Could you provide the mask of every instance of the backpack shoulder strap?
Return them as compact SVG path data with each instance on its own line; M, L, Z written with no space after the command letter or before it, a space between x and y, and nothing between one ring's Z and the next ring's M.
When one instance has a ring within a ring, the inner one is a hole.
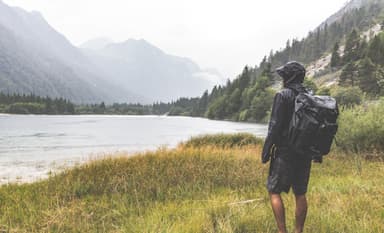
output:
M298 90L294 88L290 87L285 87L288 89L292 90L294 92L295 96L296 96L302 93L308 93L308 92L305 88L301 91Z

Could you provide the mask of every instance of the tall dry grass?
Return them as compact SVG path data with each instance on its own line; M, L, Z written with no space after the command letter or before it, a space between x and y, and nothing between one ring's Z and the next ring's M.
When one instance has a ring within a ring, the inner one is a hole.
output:
M268 168L260 163L260 143L243 146L231 146L213 143L207 143L198 147L182 145L175 149L160 149L154 152L138 154L132 157L107 158L67 170L46 180L31 184L1 186L0 191L0 232L173 232L177 233L190 232L258 232L267 233L276 231L267 193L264 186ZM322 165L314 164L309 189L308 198L310 207L305 232L327 233L336 232L360 233L384 232L384 211L382 199L384 195L384 182L382 182L383 163L363 160L359 156L353 160L340 156L332 155L327 157ZM284 195L288 218L289 228L293 230L294 202L292 195Z

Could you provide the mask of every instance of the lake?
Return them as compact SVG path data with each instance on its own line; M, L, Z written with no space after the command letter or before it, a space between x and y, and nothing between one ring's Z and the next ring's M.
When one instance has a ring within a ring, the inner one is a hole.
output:
M191 137L203 134L248 132L258 136L264 137L267 132L267 126L261 124L241 123L209 120L202 118L155 116L117 116L95 115L64 116L28 115L0 115L0 184L11 182L28 182L47 177L48 172L54 171L90 160L116 153L125 152L131 153L148 150L154 150L162 146L173 147Z

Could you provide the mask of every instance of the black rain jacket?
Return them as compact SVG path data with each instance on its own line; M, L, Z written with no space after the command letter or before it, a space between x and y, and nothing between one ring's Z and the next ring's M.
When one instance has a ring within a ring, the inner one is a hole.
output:
M294 82L285 84L283 89L276 94L274 100L269 124L268 133L264 145L262 152L262 162L264 163L268 162L272 154L273 147L288 147L287 141L289 124L293 114L295 98L298 93L306 91L302 84L298 82Z

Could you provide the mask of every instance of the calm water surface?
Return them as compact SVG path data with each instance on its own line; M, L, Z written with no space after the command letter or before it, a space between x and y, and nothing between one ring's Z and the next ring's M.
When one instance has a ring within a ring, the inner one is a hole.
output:
M174 147L179 143L188 139L192 136L203 134L220 133L248 132L260 136L266 136L267 125L215 121L201 118L154 116L64 116L18 115L0 115L0 183L20 181L24 182L46 177L49 171L56 171L69 166L117 152L133 152L156 149L161 146Z

